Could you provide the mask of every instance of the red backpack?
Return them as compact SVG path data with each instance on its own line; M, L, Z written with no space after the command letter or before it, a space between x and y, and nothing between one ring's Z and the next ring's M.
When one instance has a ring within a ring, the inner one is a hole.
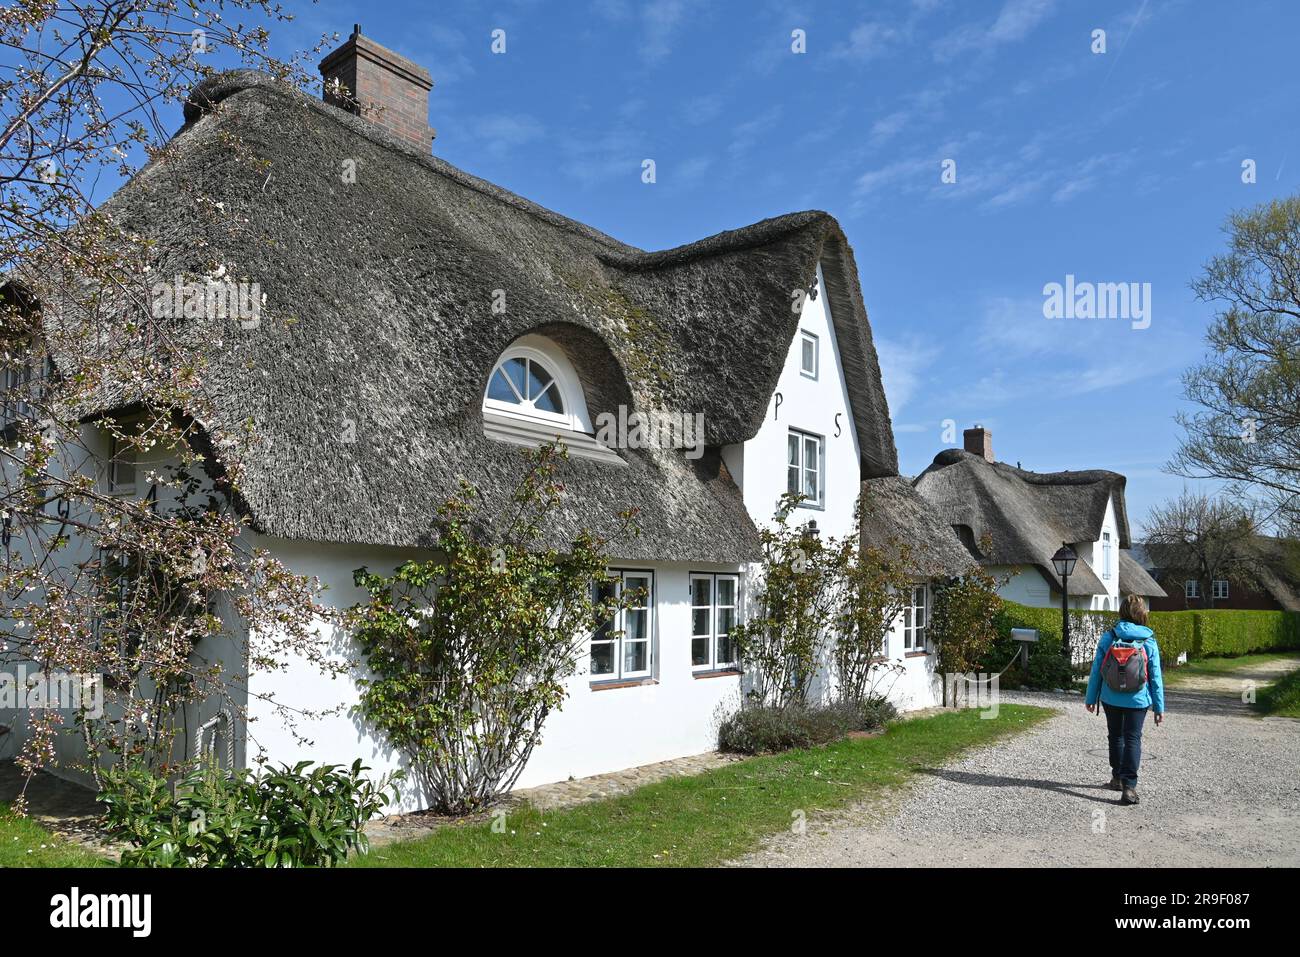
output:
M1101 675L1107 686L1116 692L1131 693L1138 691L1147 683L1149 672L1149 662L1145 647L1145 642L1133 643L1114 638L1103 659L1101 667Z

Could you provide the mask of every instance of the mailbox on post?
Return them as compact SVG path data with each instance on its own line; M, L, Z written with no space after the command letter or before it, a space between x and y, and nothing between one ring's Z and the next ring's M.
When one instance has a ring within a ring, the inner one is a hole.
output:
M1020 643L1020 659L1023 672L1028 676L1029 644L1038 642L1039 634L1037 629L1025 628L1012 628L1011 637Z

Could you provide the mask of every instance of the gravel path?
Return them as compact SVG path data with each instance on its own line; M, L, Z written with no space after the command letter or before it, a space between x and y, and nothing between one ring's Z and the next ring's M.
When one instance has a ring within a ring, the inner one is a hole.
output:
M1300 720L1250 716L1233 681L1220 688L1167 689L1168 721L1157 729L1149 715L1144 735L1138 806L1119 806L1117 794L1100 787L1109 777L1104 718L1086 713L1080 695L1004 693L1003 701L1058 708L1060 713L1035 729L966 755L944 767L921 772L911 788L833 817L811 817L805 834L785 833L769 841L762 850L735 863L746 866L1295 866L1300 865Z

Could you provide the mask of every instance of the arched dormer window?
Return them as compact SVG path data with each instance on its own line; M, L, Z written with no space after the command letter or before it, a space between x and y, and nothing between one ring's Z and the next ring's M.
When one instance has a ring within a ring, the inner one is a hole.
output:
M617 454L596 441L578 374L565 354L553 341L539 335L527 335L516 341L498 358L488 378L482 403L485 432L489 438L516 444L537 445L560 438L572 454L622 464Z
M564 390L550 361L539 351L525 347L516 347L509 350L497 364L490 378L485 399L485 407L512 414L552 421L572 427L572 415L569 404L565 402Z

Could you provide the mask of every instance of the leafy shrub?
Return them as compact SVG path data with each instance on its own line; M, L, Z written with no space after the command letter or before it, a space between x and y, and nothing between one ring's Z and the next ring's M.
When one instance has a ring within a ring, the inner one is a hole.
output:
M357 710L409 763L411 773L432 809L453 815L477 810L512 788L528 761L550 713L563 706L568 682L585 654L590 661L589 638L599 628L614 636L613 623L621 610L646 597L643 589L629 588L616 593L608 572L607 539L582 529L563 550L540 546L562 507L563 485L555 479L556 468L568 455L563 445L550 444L525 453L526 471L514 489L503 527L496 527L478 490L467 483L440 507L435 521L439 550L433 559L406 561L389 576L358 568L353 579L369 598L351 610L354 633L368 665ZM633 512L623 512L617 538L634 534Z
M882 698L864 702L838 702L823 706L808 706L792 704L784 707L756 704L747 704L721 724L719 731L719 749L725 752L748 754L772 753L827 744L841 739L853 731L878 730L898 714L893 705Z
M112 835L133 845L121 855L123 867L270 867L331 866L343 862L350 851L368 849L363 824L389 803L388 793L400 775L387 776L375 783L362 776L366 769L358 759L348 770L336 765L322 765L308 772L312 761L255 774L245 769L229 773L211 766L194 769L174 786L138 765L109 769L99 798L107 805L106 822Z
M882 729L898 717L898 710L892 702L884 698L878 698L857 703L859 714L859 726L853 730L869 731Z
M1027 675L1024 683L1026 687L1037 690L1067 689L1071 687L1074 671L1068 666L1060 654L1050 655L1031 655Z

